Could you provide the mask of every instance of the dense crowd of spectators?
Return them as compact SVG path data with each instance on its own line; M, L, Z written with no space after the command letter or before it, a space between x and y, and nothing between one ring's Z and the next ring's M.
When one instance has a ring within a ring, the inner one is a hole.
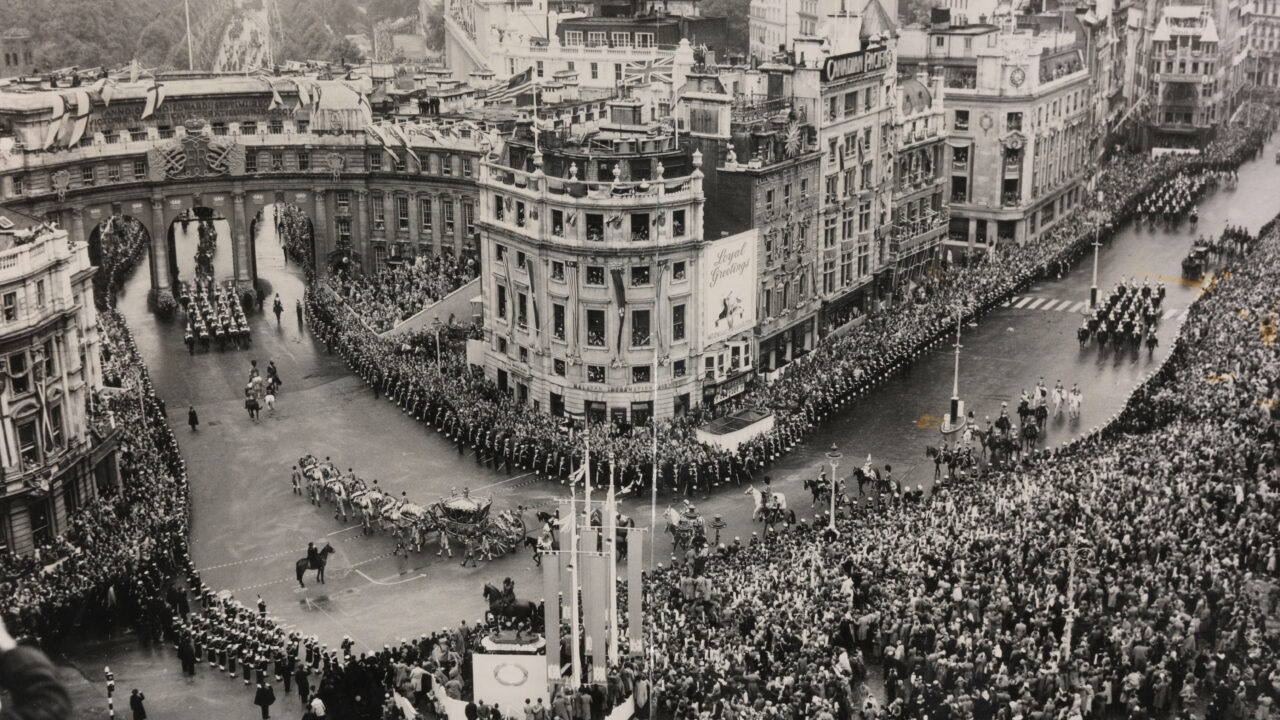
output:
M335 273L329 276L328 285L336 293L378 334L386 331L457 289L475 276L475 269L449 253L432 256L418 256L411 262L385 268L373 274L353 277L345 273Z
M184 567L188 516L185 467L137 349L122 317L113 310L99 308L103 348L103 377L109 387L94 395L89 404L90 423L98 437L117 432L120 485L99 481L99 499L69 516L67 530L26 557L7 556L0 570L0 597L14 634L55 643L81 623L99 622L108 627L123 622L134 622L144 643L159 638L167 613L156 612L167 593L167 579L174 570Z
M1280 697L1280 639L1273 630L1280 593L1276 528L1280 505L1280 433L1280 360L1275 339L1280 232L1272 223L1255 254L1223 272L1224 280L1195 306L1171 357L1137 392L1113 425L1057 452L1042 452L1011 470L992 471L915 503L888 496L872 510L839 519L837 536L801 524L758 541L711 550L701 573L684 561L656 572L649 609L658 643L655 694L676 718L1016 718L1179 717L1266 718ZM713 588L710 599L689 601L679 588L690 575L707 576ZM883 679L884 695L870 691L867 680L873 673Z

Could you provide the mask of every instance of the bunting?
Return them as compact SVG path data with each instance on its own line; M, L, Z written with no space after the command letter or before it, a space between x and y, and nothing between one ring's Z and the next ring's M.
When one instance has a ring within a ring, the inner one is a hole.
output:
M270 81L266 81L271 90L272 96L268 109L269 111L278 109L283 106L283 100L275 86L270 83Z
M145 119L151 116L161 105L165 97L164 93L163 86L153 80L151 86L147 88L145 106L140 119Z
M526 271L528 276L530 297L534 319L534 328L535 332L540 331L540 318L535 281L537 261L529 257L526 261Z
M389 140L381 128L371 123L366 125L366 131L374 137L387 154L391 156L397 162L399 162L399 157L395 152L391 145Z
M50 123L46 131L44 142L41 148L43 150L48 150L53 144L61 128L61 121L65 112L65 100L61 94L56 93L52 94L53 100L52 113L50 119Z
M389 126L392 134L398 139L405 149L408 156L413 158L417 168L421 170L423 166L421 160L412 147L410 138L403 128L398 124L392 124Z
M611 272L617 301L619 308L619 318L616 345L616 352L621 353L623 334L625 326L626 308L626 295L622 268L611 268Z
M486 100L492 102L500 102L513 99L534 88L533 75L533 65L525 70L512 76L505 85L488 93Z
M76 93L77 108L73 120L74 120L70 138L67 143L68 147L74 147L79 143L86 129L91 109L91 101L88 93L84 90L77 90Z

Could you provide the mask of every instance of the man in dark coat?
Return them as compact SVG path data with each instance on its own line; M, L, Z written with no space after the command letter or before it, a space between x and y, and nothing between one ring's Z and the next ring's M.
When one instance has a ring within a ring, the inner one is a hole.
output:
M308 706L310 688L309 683L309 670L305 664L297 663L294 676L298 689L300 699L304 708Z
M261 717L266 720L270 717L269 712L269 708L275 701L275 695L272 686L268 683L264 681L259 683L255 695L254 704L259 706L261 710Z
M146 720L147 716L144 705L145 695L135 688L132 692L130 699L130 707L132 712L133 720Z
M188 417L188 422L193 432L198 430L199 419L196 411L193 406L189 406Z

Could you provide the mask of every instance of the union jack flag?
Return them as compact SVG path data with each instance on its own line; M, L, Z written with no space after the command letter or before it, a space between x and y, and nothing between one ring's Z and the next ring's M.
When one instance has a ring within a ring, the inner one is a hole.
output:
M673 56L668 55L662 58L639 61L630 61L624 66L622 82L626 85L642 85L657 82L671 84L673 72Z

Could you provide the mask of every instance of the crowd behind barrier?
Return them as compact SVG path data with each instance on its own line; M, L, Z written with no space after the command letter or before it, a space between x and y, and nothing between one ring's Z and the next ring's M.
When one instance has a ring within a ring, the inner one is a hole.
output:
M389 267L368 276L351 277L345 273L330 274L327 282L332 290L348 304L352 311L361 317L375 333L383 333L470 281L477 274L473 263L461 261L450 253L431 256L420 256L407 263Z
M958 311L965 321L981 317L1036 279L1064 272L1084 253L1097 235L1107 240L1117 226L1135 217L1141 204L1176 177L1229 174L1243 161L1256 156L1275 126L1275 112L1253 117L1253 124L1228 127L1198 155L1119 155L1099 171L1094 191L1050 229L1024 244L1005 243L965 263L936 267L910 294L908 300L867 315L860 324L819 342L815 350L791 363L772 384L757 378L742 396L712 412L719 414L746 407L763 409L774 414L774 428L730 452L698 442L694 431L711 413L699 408L682 417L659 421L660 482L663 490L689 494L730 482L742 482L772 463L842 407L896 373L952 330ZM601 461L592 463L595 482L613 475L626 489L644 485L651 473L651 427L630 428L595 422L570 436L562 422L505 394L455 355L436 368L434 354L408 353L348 318L344 308L314 289L308 294L312 327L326 344L342 353L353 370L420 419L429 422L448 437L475 450L478 461L564 479L575 467L587 442ZM367 290L347 293L362 299L350 306L378 331L403 312L388 290L404 283L399 269L360 281Z
M944 487L918 502L887 496L874 510L838 519L838 534L800 526L715 551L701 573L682 560L652 576L650 611L658 638L655 697L675 718L1013 718L1198 717L1232 720L1270 718L1280 697L1280 637L1274 628L1280 599L1280 453L1280 347L1276 343L1280 231L1274 220L1263 228L1258 249L1222 271L1222 280L1194 306L1173 351L1107 426L1056 451L1043 451L1010 470L991 470L970 482ZM715 589L709 601L689 602L678 589L690 574L703 574ZM872 693L866 680L879 671L887 697Z

